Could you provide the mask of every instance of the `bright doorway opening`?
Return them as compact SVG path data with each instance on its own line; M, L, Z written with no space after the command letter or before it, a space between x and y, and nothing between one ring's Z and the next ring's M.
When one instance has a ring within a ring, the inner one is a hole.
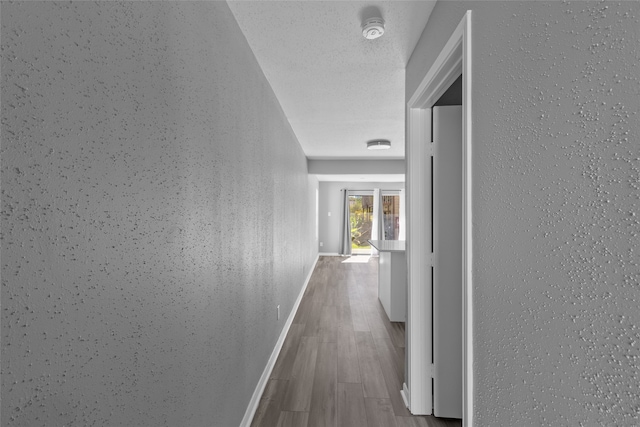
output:
M373 195L349 195L349 217L351 234L352 250L352 254L369 254L371 251L371 247L368 241L371 237L373 222Z

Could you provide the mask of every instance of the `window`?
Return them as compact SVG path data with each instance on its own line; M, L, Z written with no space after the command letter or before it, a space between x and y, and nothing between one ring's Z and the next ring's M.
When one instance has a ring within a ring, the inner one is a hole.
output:
M400 230L400 194L389 194L393 192L382 191L383 220L384 238L386 240L399 240Z

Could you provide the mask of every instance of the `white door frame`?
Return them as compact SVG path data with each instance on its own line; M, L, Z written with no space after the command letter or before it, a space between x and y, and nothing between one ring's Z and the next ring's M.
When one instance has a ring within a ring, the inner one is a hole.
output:
M407 170L407 215L408 310L407 333L408 340L407 357L408 383L403 385L403 397L408 407L414 415L432 414L432 391L431 334L432 330L431 269L433 262L430 246L431 238L431 201L429 196L431 187L431 107L462 73L463 101L463 180L463 222L462 226L463 246L463 317L462 321L463 329L463 425L469 427L473 425L473 349L472 224L472 193L471 154L472 144L471 85L472 81L471 52L471 11L468 10L407 104L407 137L406 148Z

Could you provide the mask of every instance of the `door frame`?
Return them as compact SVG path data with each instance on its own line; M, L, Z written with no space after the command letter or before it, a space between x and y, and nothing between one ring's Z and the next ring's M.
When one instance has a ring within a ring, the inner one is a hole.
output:
M463 247L463 317L462 321L463 379L463 426L473 426L473 341L472 226L472 79L471 22L472 12L468 10L407 104L407 134L406 149L407 181L407 236L412 236L407 241L408 292L407 337L407 383L403 384L402 396L413 415L432 414L432 388L433 366L431 362L432 344L432 287L431 268L433 261L430 248L431 237L431 200L428 196L431 188L431 107L457 78L462 74L463 100L462 134L463 138L463 199L462 203L463 215L462 231Z

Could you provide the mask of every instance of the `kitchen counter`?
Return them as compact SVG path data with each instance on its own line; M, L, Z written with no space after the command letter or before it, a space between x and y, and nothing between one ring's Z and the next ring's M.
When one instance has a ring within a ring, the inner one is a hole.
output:
M405 322L407 313L407 270L405 250L407 242L398 240L367 240L371 245L379 251L378 288L378 297L390 321L395 322Z
M405 240L368 240L369 243L380 252L405 252L406 244Z

